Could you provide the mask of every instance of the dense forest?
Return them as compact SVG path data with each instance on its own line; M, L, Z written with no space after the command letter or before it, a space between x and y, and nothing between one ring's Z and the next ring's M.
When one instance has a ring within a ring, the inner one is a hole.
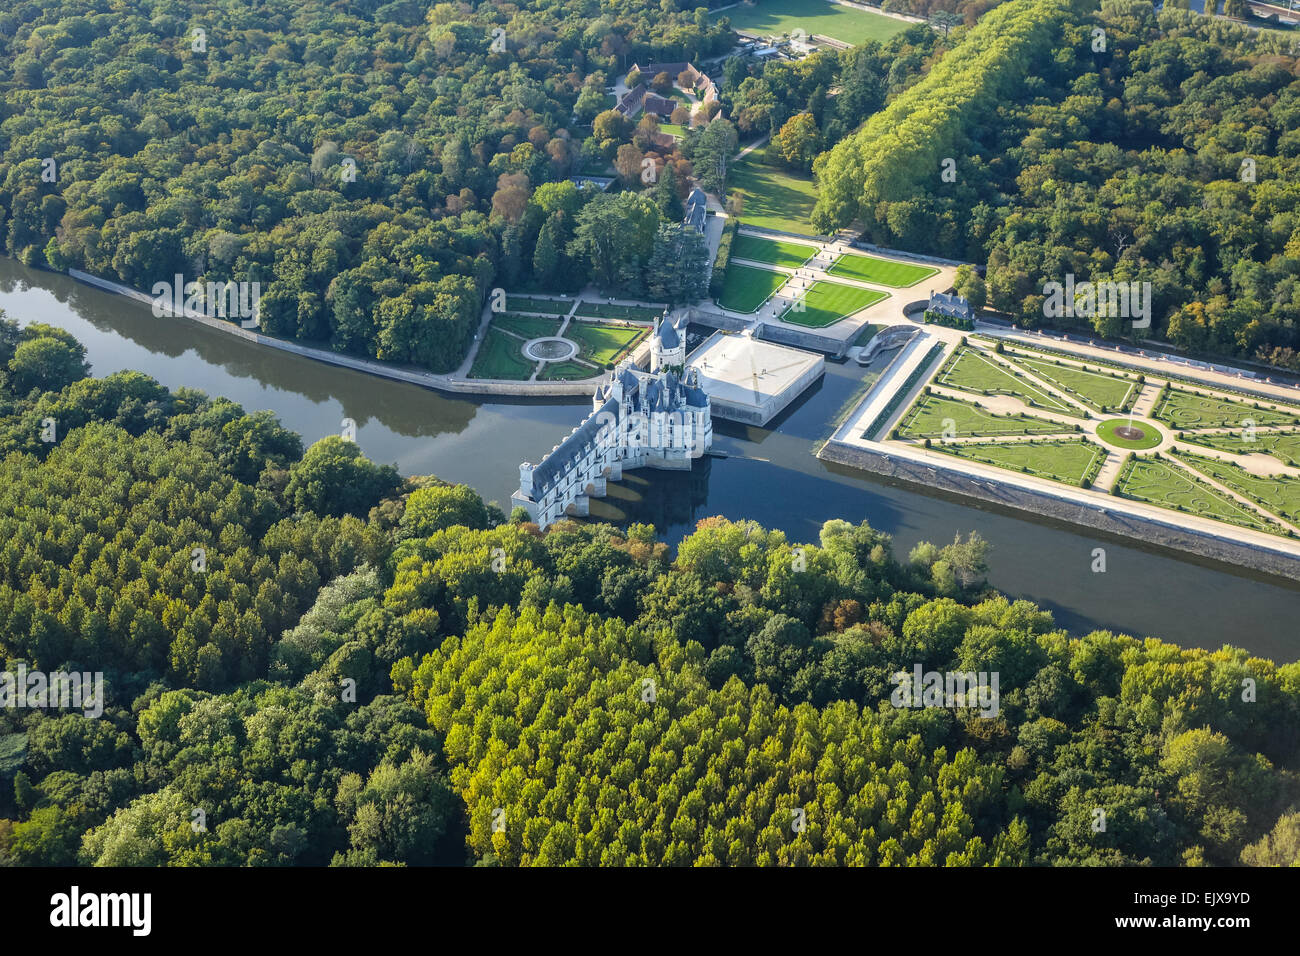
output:
M1228 647L1210 652L1102 632L1071 638L1029 601L1009 601L983 585L988 548L974 535L896 555L888 536L849 520L827 521L817 542L797 544L754 523L708 518L672 554L649 527L560 522L543 534L520 509L509 517L465 487L397 473L339 437L306 447L270 415L130 372L88 379L82 346L59 329L0 321L0 542L0 650L6 669L103 671L103 716L33 706L0 708L0 862L18 865L302 865L620 863L950 865L1292 863L1300 856L1300 664L1277 665ZM893 706L894 675L916 667L999 673L1000 705L992 716L967 708Z
M262 325L267 331L446 372L466 354L485 294L495 281L517 281L532 268L538 234L553 217L543 272L573 275L563 260L578 225L574 209L534 199L534 188L596 164L603 170L622 145L634 148L632 127L593 121L613 103L604 88L637 59L691 59L728 46L724 30L693 10L653 9L625 0L576 0L538 4L374 2L341 5L312 0L226 0L192 9L171 3L68 0L14 3L0 13L0 157L0 231L7 252L29 264L79 268L145 290L178 272L193 281L259 281ZM646 268L657 229L651 230L638 267Z
M1089 3L1013 0L984 15L926 77L818 160L822 191L815 220L823 229L857 219L876 242L987 263L986 282L971 272L960 290L1030 326L1045 324L1043 284L1064 279L1150 281L1154 300L1153 328L1137 334L1115 316L1093 316L1091 324L1102 335L1148 334L1199 352L1237 355L1300 368L1300 188L1297 184L1297 59L1285 35L1261 34L1169 6L1158 15L1142 0L1104 0L1099 12ZM956 182L941 179L944 158L955 160Z

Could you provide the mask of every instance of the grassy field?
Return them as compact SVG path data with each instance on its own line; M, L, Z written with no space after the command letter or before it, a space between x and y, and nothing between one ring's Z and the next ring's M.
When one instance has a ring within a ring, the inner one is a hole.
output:
M1011 354L1006 356L1017 364L1097 411L1125 411L1141 391L1136 379L1112 373L1097 372Z
M534 312L558 315L566 315L573 304L570 302L553 300L523 296L516 296L506 295L506 309L512 312Z
M524 357L521 351L522 343L519 339L493 328L489 327L476 355L469 372L469 378L528 380L536 365Z
M771 270L734 264L729 264L727 271L722 292L717 302L723 308L739 312L754 312L768 297L785 283L787 279L786 275Z
M660 131L680 139L686 136L687 128L681 125L669 123L661 123L659 127Z
M645 329L629 328L573 321L566 330L566 337L579 344L581 357L587 361L600 366L613 364L640 341L649 332Z
M1277 433L1255 432L1255 442L1244 441L1242 432L1217 434L1187 434L1183 440L1236 454L1260 453L1272 455L1284 464L1300 467L1300 432L1281 432Z
M938 273L937 268L894 261L861 254L846 254L839 257L828 271L831 274L897 288L905 288L915 285L925 279Z
M1126 497L1256 530L1277 532L1279 527L1206 483L1199 481L1183 470L1164 461L1133 458L1125 465L1121 472L1116 486L1121 494Z
M1260 425L1300 424L1300 408L1294 413L1286 413L1266 408L1256 408L1244 401L1236 401L1205 396L1171 387L1162 400L1158 401L1152 417L1178 428L1197 428L1238 426L1248 420Z
M1119 428L1129 427L1129 419L1116 418L1098 424L1098 437L1108 444L1116 447L1133 450L1144 450L1156 447L1162 442L1163 436L1159 430L1140 419L1134 420L1133 426L1143 432L1143 436L1135 439L1122 437L1116 433Z
M569 361L547 363L539 375L539 379L549 381L562 381L587 379L601 374L601 370L578 362Z
M782 321L806 327L822 328L833 324L841 319L888 297L888 293L826 281L816 281L802 293L802 311L792 304L780 316Z
M652 322L663 314L663 309L649 306L632 306L595 302L583 299L574 315L582 317L591 318L615 319L629 321Z
M1009 370L994 360L969 347L962 347L954 354L953 358L935 379L934 384L983 394L988 393L1003 394L1065 414L1078 415L1077 409L1024 379L1018 378Z
M1037 442L948 444L938 444L933 447L960 457L1070 484L1080 486L1085 478L1092 480L1106 454L1103 449L1085 439Z
M762 35L787 34L797 28L805 31L809 36L824 35L856 46L868 39L883 41L907 29L912 24L880 15L830 3L825 0L765 0L754 7L736 6L722 11L717 15L730 17L732 28Z
M749 154L734 165L729 174L730 193L742 197L743 207L739 215L744 224L810 236L815 234L809 219L817 198L811 176L789 171L776 160L769 160L767 152L773 148L770 143Z
M789 268L797 268L809 260L817 252L816 247L800 243L783 240L761 238L751 235L737 234L732 245L731 257L757 261Z
M1238 466L1222 460L1181 452L1177 458L1237 493L1258 503L1265 509L1293 522L1300 520L1300 480L1284 476L1266 477L1253 474Z
M533 316L502 313L493 316L490 327L514 333L525 339L537 338L557 335L561 322L557 319L551 319Z
M869 323L860 330L852 345L860 347L867 345L875 335L888 326L880 324Z
M960 402L934 395L923 395L899 423L900 437L920 439L943 437L946 421L951 420L953 437L992 437L1037 434L1063 434L1069 430L1067 426L1026 415L997 416L970 403Z

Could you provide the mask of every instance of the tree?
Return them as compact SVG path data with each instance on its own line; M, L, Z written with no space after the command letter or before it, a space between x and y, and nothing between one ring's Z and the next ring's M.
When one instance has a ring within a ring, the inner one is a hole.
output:
M617 144L627 139L629 132L629 123L623 114L613 109L602 112L596 116L593 125L593 136L599 145L600 149L608 155L612 153Z
M363 515L383 497L393 492L401 481L394 467L375 464L365 457L356 443L337 436L328 436L312 445L300 460L291 466L286 496L299 511L313 511L321 515L340 516L346 514Z
M737 135L735 128L729 121L720 119L710 123L699 133L695 143L692 158L696 174L702 187L708 192L720 195L724 192L730 160L736 149Z
M405 510L401 519L401 532L404 537L426 537L434 532L456 525L477 529L487 528L487 514L482 499L466 485L447 486L429 486L417 489L408 497Z
M672 164L665 164L651 192L653 199L658 206L663 220L669 223L680 223L686 213L679 190L679 180Z
M985 307L987 300L987 293L984 280L970 264L962 264L957 270L954 281L954 288L957 294L967 299L973 309L979 310Z
M624 144L618 147L615 163L615 167L625 187L632 188L640 185L644 155L634 144Z
M697 302L707 295L709 280L709 249L704 236L693 227L680 222L671 222L660 226L656 235L654 247L647 270L647 288L653 299L674 305Z
M660 218L658 209L649 197L639 193L624 192L615 195L601 194L592 199L578 214L569 254L586 262L593 280L603 288L613 288L634 275L638 280L651 253Z
M811 113L800 113L790 118L781 129L778 138L778 144L782 155L790 165L803 170L811 169L813 160L821 150L821 138L814 119Z
M32 389L44 391L57 391L88 374L88 367L84 359L85 349L78 343L72 343L40 333L18 344L8 365L11 386L16 393L25 394Z

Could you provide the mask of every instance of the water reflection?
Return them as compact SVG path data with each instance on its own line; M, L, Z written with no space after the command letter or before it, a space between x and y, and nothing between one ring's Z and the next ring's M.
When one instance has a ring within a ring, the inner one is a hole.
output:
M865 520L894 536L896 554L904 557L920 539L943 543L975 529L992 543L990 583L1011 595L1026 597L1053 611L1059 623L1077 633L1099 627L1166 638L1186 646L1218 647L1230 642L1283 662L1300 658L1294 623L1300 608L1300 586L1094 535L1061 523L1031 518L889 482L815 457L812 448L863 384L864 371L854 363L828 362L825 377L765 429L715 422L715 449L728 457L702 460L689 472L634 471L610 486L607 499L592 501L592 516L601 520L651 522L674 544L703 517L752 518L799 541L815 541L825 519ZM96 375L137 368L172 388L186 385L228 397L250 410L269 408L309 443L339 430L344 416L358 422L357 439L370 458L398 465L404 474L432 474L469 485L503 505L517 486L520 460L537 461L589 412L587 401L496 403L454 397L265 349L194 323L153 317L148 307L0 257L0 306L20 322L44 321L69 330L85 344ZM1107 574L1091 573L1092 548L1107 548Z

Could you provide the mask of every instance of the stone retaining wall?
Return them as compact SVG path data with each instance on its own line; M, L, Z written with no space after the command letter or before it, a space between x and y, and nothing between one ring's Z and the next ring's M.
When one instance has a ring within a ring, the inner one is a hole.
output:
M593 394L599 380L580 382L514 382L456 379L434 373L402 368L280 339L249 329L245 329L235 323L186 310L184 318L254 343L329 364L389 379L456 394L525 397L586 397ZM130 288L71 268L67 273L73 278L104 290L152 305L153 298Z
M998 483L975 479L967 474L938 465L928 465L828 440L818 452L820 459L856 468L912 485L989 503L1000 508L1030 513L1118 538L1132 539L1147 545L1192 554L1217 562L1246 567L1261 572L1300 581L1300 558L1246 543L1148 518L1058 498L1048 494Z

